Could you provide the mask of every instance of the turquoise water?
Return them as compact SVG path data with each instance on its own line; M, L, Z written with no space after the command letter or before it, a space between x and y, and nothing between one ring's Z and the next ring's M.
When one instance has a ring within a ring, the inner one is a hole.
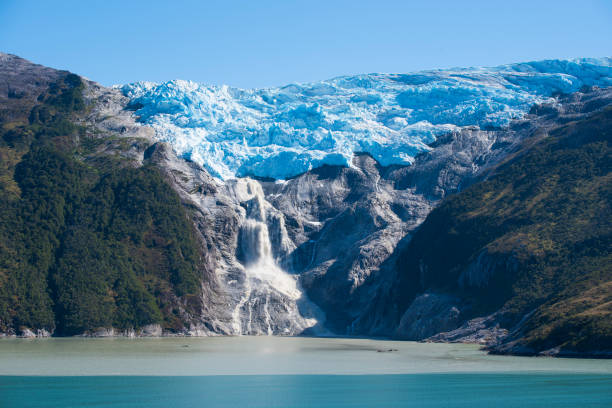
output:
M60 377L0 377L1 407L185 407L365 407L488 407L502 408L509 407L612 407L612 377L603 375L487 374L409 374L405 375L364 375L354 376L342 375L232 376L204 376L160 377L152 376Z
M249 337L127 339L0 339L0 407L263 407L494 407L612 407L612 360L536 358L487 355L474 345L452 344L429 344L361 339L283 338Z

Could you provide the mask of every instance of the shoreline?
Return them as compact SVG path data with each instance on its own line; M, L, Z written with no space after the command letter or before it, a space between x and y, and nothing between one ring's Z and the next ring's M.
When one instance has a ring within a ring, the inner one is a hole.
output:
M452 341L410 340L388 337L348 336L336 335L319 336L299 335L275 335L271 336L263 335L241 335L194 332L182 332L178 333L164 332L159 325L151 325L138 330L129 330L119 331L113 328L96 331L92 333L86 333L70 336L60 336L54 335L46 330L23 330L21 335L0 332L0 341L7 339L36 340L49 339L175 339L182 338L186 339L209 338L229 338L250 337L263 338L267 337L284 338L341 339L364 340L415 343L422 344L454 344L477 345L480 350L491 356L539 357L575 359L612 360L612 351L600 350L581 352L559 348L539 351L523 347L502 348L504 345L488 345L478 341ZM378 352L394 352L396 349L382 349Z

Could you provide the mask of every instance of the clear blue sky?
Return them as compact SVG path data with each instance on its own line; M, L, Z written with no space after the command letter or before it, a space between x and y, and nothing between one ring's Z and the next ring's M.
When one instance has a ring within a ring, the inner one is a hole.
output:
M612 55L612 0L542 1L538 0L486 1L328 0L174 1L105 0L55 1L0 0L0 51L13 53L42 64L70 70L107 85L142 80L160 81L178 78L243 87L264 87L324 79L347 74L379 72L407 72L416 70L459 66L492 65L538 59Z

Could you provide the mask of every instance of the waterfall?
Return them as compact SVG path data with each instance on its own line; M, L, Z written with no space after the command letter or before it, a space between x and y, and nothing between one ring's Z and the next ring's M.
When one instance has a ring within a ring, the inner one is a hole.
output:
M243 198L248 198L242 202L246 209L246 217L241 227L239 243L244 269L244 280L242 297L234 309L233 317L235 332L242 334L297 334L317 324L317 320L314 316L316 308L305 298L294 275L289 274L280 267L274 257L267 221L267 207L270 206L265 200L261 185L256 180L244 179Z
M277 264L273 257L267 225L262 221L258 221L248 218L243 226L243 249L246 261L245 267L245 271L248 277L270 284L275 289L293 299L297 299L301 296L301 292L297 287L297 283L295 277L282 270Z

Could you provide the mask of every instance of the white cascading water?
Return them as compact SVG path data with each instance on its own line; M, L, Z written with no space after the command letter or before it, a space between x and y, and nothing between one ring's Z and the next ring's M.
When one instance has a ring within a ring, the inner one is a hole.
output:
M318 320L314 317L315 307L307 301L299 287L296 277L281 269L274 258L266 217L266 203L261 185L256 180L244 179L246 194L249 199L245 201L246 207L246 218L241 228L240 245L242 251L245 276L243 294L233 313L234 329L239 334L291 335L297 334L316 325ZM304 311L309 317L303 316Z

